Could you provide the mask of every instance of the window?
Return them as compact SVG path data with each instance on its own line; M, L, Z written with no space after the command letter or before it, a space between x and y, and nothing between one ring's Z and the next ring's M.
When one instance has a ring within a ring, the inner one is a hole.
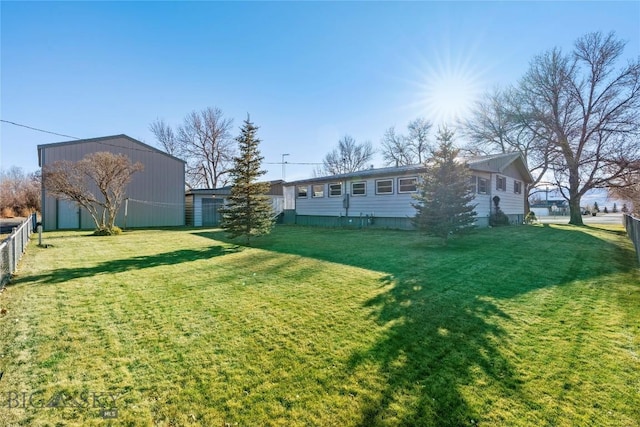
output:
M334 197L341 196L342 194L342 183L330 183L329 186L329 195L330 197Z
M297 186L297 197L300 198L307 198L308 196L308 186L304 185L306 186Z
M522 192L522 183L519 181L514 181L514 193L517 194L521 194Z
M409 178L399 178L398 181L398 191L399 193L403 193L416 192L417 190L417 179L416 177L413 177Z
M315 198L320 198L324 197L324 184L321 184L317 185L313 185L312 188L312 197Z
M489 187L488 180L483 178L478 177L477 180L477 193L480 194L488 194L488 189Z
M392 194L393 192L393 180L391 179L386 179L384 180L376 180L376 194Z
M506 181L506 177L497 176L496 179L496 189L502 191L506 191L507 186Z
M472 192L477 192L477 177L474 175L473 174L470 178L469 185Z
M351 184L351 194L354 196L365 196L366 194L366 182L355 182Z

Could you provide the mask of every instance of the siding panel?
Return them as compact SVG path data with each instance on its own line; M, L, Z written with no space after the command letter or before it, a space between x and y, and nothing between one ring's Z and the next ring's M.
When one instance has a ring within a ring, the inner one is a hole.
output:
M61 160L78 161L88 154L103 151L127 155L132 162L141 162L144 166L144 170L135 174L126 189L126 197L130 198L127 221L127 227L179 226L185 224L184 171L184 163L126 137L116 137L106 139L82 141L40 146L42 166ZM55 199L44 194L45 205L43 219L45 229L52 229L56 227L55 209L49 209L55 206ZM95 226L88 213L84 212L82 216L82 228L94 228ZM116 224L122 226L124 222L124 202L116 218Z

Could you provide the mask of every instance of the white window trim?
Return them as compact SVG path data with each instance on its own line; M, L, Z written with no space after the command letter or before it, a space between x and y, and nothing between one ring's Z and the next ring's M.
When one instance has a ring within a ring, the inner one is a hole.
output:
M341 182L334 182L328 184L328 196L331 197L341 197L343 194L343 183ZM331 194L331 186L333 186L334 185L339 185L340 187L340 194L334 195Z
M398 194L416 193L418 190L418 181L417 177L398 177ZM408 180L412 178L415 182L416 189L414 190L406 191L402 191L401 189L401 185L400 181L403 180Z
M521 181L515 180L514 181L514 194L522 194L523 187L523 183ZM520 186L519 187L519 191L516 191L516 185Z
M309 186L307 185L305 186L301 185L297 185L295 189L296 193L296 198L308 198L309 196ZM306 195L304 196L300 196L299 188L301 187L306 187Z
M481 177L477 177L476 192L478 194L484 195L489 194L488 190L490 185L490 180L486 178ZM483 181L485 185L485 191L480 192L480 181Z
M367 185L366 181L358 181L356 182L352 182L351 185L351 196L356 197L363 197L367 195ZM353 189L354 184L363 184L364 193L360 194L354 194Z
M325 196L326 188L325 184L313 184L315 185L311 185L311 197L314 198L324 198ZM321 186L322 188L322 195L320 196L316 196L315 193L314 187L316 187L317 186Z
M505 176L497 175L496 176L496 190L499 191L506 192L508 183L507 184L507 179ZM503 188L499 187L499 185L498 185L501 180L504 180L504 184L505 184Z
M379 179L375 180L375 194L378 195L390 195L394 194L394 181L396 181L392 178L388 178L390 179ZM381 192L383 193L378 192L378 182L382 182L383 181L387 181L391 182L391 191L389 192Z

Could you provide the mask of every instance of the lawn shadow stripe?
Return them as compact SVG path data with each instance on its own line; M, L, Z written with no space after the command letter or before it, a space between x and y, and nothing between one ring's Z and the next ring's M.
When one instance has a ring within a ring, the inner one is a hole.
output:
M9 285L13 286L24 284L51 284L62 283L74 279L90 277L105 273L109 274L173 265L223 256L242 251L243 247L224 245L214 245L201 250L193 249L183 249L150 255L137 256L101 262L92 267L64 268L54 269L45 273L36 275L19 275Z

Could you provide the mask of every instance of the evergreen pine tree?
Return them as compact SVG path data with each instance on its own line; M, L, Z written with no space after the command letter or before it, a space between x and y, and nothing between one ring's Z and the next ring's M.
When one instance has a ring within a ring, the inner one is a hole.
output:
M440 237L445 245L451 235L458 234L469 231L473 228L476 212L473 204L474 196L470 183L471 176L467 166L455 160L459 151L453 147L453 132L445 128L438 130L437 139L439 146L426 166L427 170L418 184L419 192L413 197L418 203L412 203L417 212L413 220L414 225L420 230L429 235Z
M614 202L612 210L613 213L617 213L618 211L617 204Z
M274 222L271 202L266 194L269 190L270 186L268 182L261 183L256 180L267 172L261 169L262 158L258 149L260 141L256 136L257 129L247 116L239 136L236 139L239 145L239 155L233 159L235 164L229 172L233 182L231 194L225 207L221 209L222 215L222 228L226 230L231 238L244 237L248 246L252 237L270 233Z

